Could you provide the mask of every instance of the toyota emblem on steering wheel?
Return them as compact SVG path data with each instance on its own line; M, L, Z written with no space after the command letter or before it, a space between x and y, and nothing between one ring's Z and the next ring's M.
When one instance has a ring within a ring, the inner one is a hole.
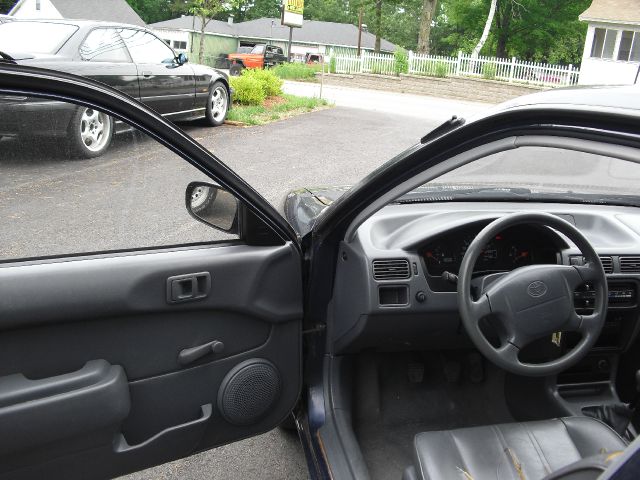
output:
M527 288L527 292L530 296L535 298L543 296L548 291L548 287L544 282L540 281L535 281L530 283Z

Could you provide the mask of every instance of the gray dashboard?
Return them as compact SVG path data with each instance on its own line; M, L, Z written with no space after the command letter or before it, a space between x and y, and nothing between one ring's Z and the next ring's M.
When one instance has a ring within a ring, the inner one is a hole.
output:
M637 282L640 278L640 211L632 207L547 203L448 202L442 203L388 205L362 224L351 242L343 242L339 255L333 301L333 318L329 331L334 353L351 352L369 348L381 350L441 349L466 347L470 344L460 323L455 287L446 289L438 271L434 276L425 262L423 247L458 231L481 228L500 216L517 211L542 211L560 216L574 225L588 238L602 259L610 285L622 282L634 291L633 301L612 307L632 311L635 322ZM580 258L580 252L567 238L555 231L539 232L540 242L552 249L555 254L538 263L557 263L570 264ZM619 348L627 347L630 341L627 334L626 343ZM529 237L536 236L526 232Z

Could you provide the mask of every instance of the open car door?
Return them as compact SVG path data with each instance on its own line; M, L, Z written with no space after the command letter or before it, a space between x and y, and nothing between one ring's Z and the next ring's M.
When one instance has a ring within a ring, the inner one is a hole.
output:
M301 384L302 266L300 249L294 231L264 199L195 141L146 107L123 94L91 80L44 70L0 63L0 223L0 478L107 478L152 466L273 429L287 417L297 401ZM234 195L225 234L197 221L201 193L207 192L207 202L216 202L226 191ZM105 156L91 160L69 160L64 153L66 142L83 141L92 146L129 124L136 132L121 135ZM213 181L225 191L199 183Z

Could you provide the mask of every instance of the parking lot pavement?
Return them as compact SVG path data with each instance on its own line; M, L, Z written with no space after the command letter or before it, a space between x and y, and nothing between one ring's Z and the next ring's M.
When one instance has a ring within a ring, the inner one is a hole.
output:
M102 213L124 207L144 205L142 219L128 218L126 225L115 225L118 235L129 235L142 243L155 241L159 238L179 239L184 232L163 220L173 208L184 214L183 186L178 183L194 180L188 170L178 172L183 176L177 179L169 169L174 156L151 140L123 135L106 155L92 160L70 160L46 148L38 149L18 140L4 139L0 148L5 154L0 157L0 218L15 221L0 233L0 246L14 245L8 252L13 258L29 255L31 242L24 239L46 234L49 225L66 232L55 236L68 244L56 246L73 252L85 245L98 245L104 240L100 226L106 219L93 213L95 208L102 207ZM437 124L432 119L337 107L258 127L244 128L225 126L213 129L196 124L182 125L185 130L222 159L279 208L287 192L300 186L339 185L353 184L387 160L412 145ZM245 480L306 478L306 466L297 437L276 429L263 435L125 477L129 480L154 479L240 479ZM92 216L90 226L74 237L71 232L74 228L73 217ZM62 207L54 215L42 208L43 201ZM134 221L147 221L142 230L129 231ZM180 198L181 202L169 205L170 198Z
M410 117L439 124L449 119L453 115L468 118L488 108L490 104L394 92L337 86L326 85L322 86L322 97L337 106L362 109L366 110ZM283 89L287 93L295 95L311 97L320 97L320 83L285 81Z

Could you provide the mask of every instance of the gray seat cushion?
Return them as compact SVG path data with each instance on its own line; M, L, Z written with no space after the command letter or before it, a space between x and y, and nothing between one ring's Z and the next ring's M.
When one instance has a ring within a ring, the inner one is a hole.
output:
M415 453L415 470L409 468L404 477L425 480L457 479L470 480L500 479L529 480L541 479L557 470L583 458L602 453L624 450L626 443L611 428L598 420L588 417L569 417L560 419L484 426L445 431L419 433L414 439Z

